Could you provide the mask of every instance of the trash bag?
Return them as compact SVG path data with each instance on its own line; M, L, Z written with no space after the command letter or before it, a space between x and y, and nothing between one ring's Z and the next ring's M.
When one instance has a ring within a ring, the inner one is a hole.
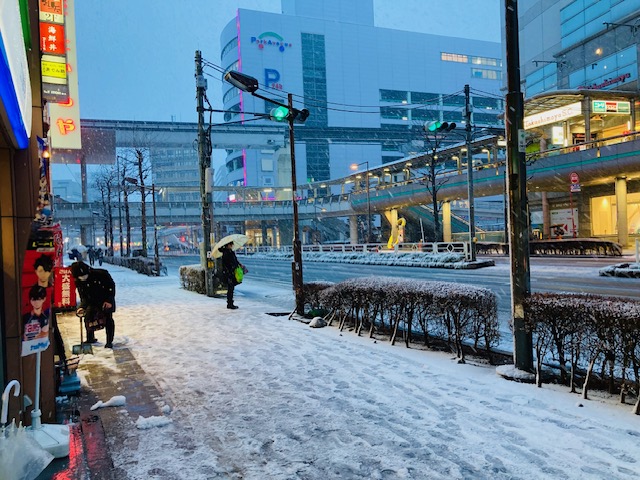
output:
M22 426L18 427L13 423L0 434L0 478L4 480L34 480L47 467L54 457L48 452L40 446Z

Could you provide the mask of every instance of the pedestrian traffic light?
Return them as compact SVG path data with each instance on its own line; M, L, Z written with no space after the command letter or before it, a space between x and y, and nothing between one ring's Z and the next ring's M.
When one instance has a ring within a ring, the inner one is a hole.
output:
M424 130L428 132L440 132L444 131L447 132L452 130L456 128L456 124L452 122L452 123L436 121L425 123Z
M274 108L270 111L270 117L269 115L270 120L279 122L283 122L288 120L289 114L289 109L283 106L279 106Z

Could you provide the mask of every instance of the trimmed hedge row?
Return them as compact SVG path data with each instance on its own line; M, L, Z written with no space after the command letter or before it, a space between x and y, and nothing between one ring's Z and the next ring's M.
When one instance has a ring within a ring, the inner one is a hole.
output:
M160 262L160 273L155 272L155 261L153 258L143 257L126 257L106 256L102 258L104 262L120 266L151 276L155 276L160 274L167 275L167 270Z
M609 384L609 391L612 395L619 388L622 403L631 389L639 397L633 412L640 415L640 301L589 294L553 293L534 293L525 300L525 328L532 333L537 363L537 383L541 387L541 367L544 358L550 356L560 367L561 382L567 384L567 375L572 393L576 391L576 379L579 369L586 371L582 387L582 397L587 399L589 380L599 365L598 377Z
M376 329L390 334L390 341L394 345L400 329L408 348L415 331L423 338L424 344L428 346L431 338L444 340L456 354L462 364L465 360L463 343L470 342L476 350L480 344L489 352L499 342L496 295L488 289L454 283L408 280L387 277L353 278L336 284L322 283L304 284L305 300L313 307L334 312L330 322L338 315L341 330L348 321L359 335L367 327L371 338Z
M206 294L205 270L199 263L194 265L180 266L179 270L180 284L183 289L201 294Z

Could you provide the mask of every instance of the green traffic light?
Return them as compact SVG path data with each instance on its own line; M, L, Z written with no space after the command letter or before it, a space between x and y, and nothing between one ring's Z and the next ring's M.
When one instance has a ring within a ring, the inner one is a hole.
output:
M289 114L289 109L285 107L281 106L278 107L271 110L270 115L271 120L277 121L280 122L287 121Z
M431 132L439 131L442 126L442 123L438 121L434 121L429 124L428 129Z

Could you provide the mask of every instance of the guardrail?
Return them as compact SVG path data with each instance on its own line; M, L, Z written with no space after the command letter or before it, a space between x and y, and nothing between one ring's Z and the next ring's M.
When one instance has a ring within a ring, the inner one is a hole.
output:
M302 245L302 252L349 253L390 253L401 252L405 253L409 252L418 253L455 253L462 254L466 260L470 260L471 254L468 242L438 242L412 243L408 242L406 243L398 244L397 249L389 249L386 244L379 243L357 244L320 244ZM249 246L238 250L239 253L248 255L258 253L292 253L292 246L288 245L279 247L259 246Z

